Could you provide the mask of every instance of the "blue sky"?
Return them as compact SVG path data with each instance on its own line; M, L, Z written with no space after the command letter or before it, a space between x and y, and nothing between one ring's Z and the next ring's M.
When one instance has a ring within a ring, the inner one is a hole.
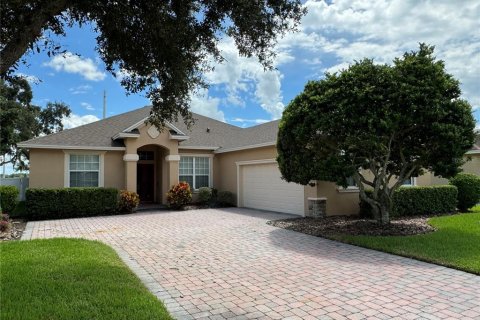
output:
M332 2L309 1L305 3L309 13L303 18L299 31L280 39L276 48L278 55L274 63L276 70L265 72L256 59L240 57L231 39L225 38L220 41L220 47L226 60L222 65L216 65L213 72L206 74L206 78L211 84L209 90L191 98L191 107L193 111L240 126L249 126L279 118L285 105L301 91L308 80L321 78L326 71L336 71L359 59L370 57L381 63L390 63L394 57L401 55L404 51L417 49L420 41L437 46L437 57L446 61L447 70L461 81L464 97L474 106L476 119L480 121L480 38L480 5L478 1L372 1L337 0ZM73 111L72 117L65 120L65 127L72 127L102 118L102 102L103 90L107 91L107 117L149 104L148 100L140 94L127 96L117 80L107 72L95 49L95 34L90 26L76 27L67 30L67 36L58 40L69 54L50 58L44 53L27 56L28 65L20 67L18 71L31 79L36 104L43 106L49 101L61 101L67 103Z

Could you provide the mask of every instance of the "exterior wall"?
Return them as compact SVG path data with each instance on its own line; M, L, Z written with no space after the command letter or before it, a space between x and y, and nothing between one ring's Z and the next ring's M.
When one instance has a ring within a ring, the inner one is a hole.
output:
M218 162L214 169L214 176L220 177L217 189L229 191L237 194L237 171L236 162L243 161L270 159L276 159L277 153L275 146L274 146L216 154L215 157ZM341 192L334 183L322 181L318 181L315 187L305 186L304 194L305 196L304 205L305 215L308 211L308 197L327 197L327 215L347 215L358 214L359 208L358 192Z
M123 157L123 151L107 151L104 156L104 186L107 187L119 189L125 189L125 173Z
M64 187L64 159L65 155L62 150L54 149L30 149L30 161L29 188L59 188Z
M30 149L30 176L29 188L60 188L64 187L65 166L65 151L58 149ZM124 189L124 173L123 152L115 151L107 151L104 155L104 186L120 189ZM80 152L83 150L67 150L72 151ZM89 150L84 150L85 153L89 153Z
M266 147L232 152L216 154L215 157L218 161L218 165L213 167L214 177L219 177L218 186L219 191L228 191L233 192L236 196L237 192L237 171L236 162L241 161L271 159L275 159L277 155L276 147L272 146L270 147Z
M428 172L423 175L417 178L417 185L419 186L440 185L444 185L449 183L448 179L443 178L438 176L434 176L431 172ZM480 154L474 154L470 155L471 159L462 166L463 172L468 173L474 174L480 176Z

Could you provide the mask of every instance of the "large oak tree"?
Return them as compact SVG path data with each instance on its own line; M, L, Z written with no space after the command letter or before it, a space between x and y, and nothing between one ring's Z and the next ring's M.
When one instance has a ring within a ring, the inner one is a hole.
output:
M10 163L14 164L15 168L21 170L28 170L28 151L17 148L17 143L37 137L41 135L46 135L63 130L63 118L69 116L71 112L68 106L63 103L57 102L49 102L46 107L42 108L32 104L32 92L29 84L26 79L19 77L11 77L7 81L0 79L0 154L3 158L0 162L0 166Z
M66 27L75 24L91 23L98 34L96 49L106 65L107 70L113 73L120 71L125 75L120 82L130 94L146 91L153 105L150 122L160 126L181 116L188 123L192 123L189 111L189 94L206 85L202 73L211 68L206 59L223 60L217 46L219 40L227 35L234 39L240 53L244 56L256 56L266 68L270 68L274 52L272 48L278 36L296 27L304 11L299 0L239 0L235 1L215 0L109 0L102 1L86 0L5 0L0 2L1 17L0 36L0 74L5 77L14 70L24 54L30 51L45 51L50 55L62 52L62 47L52 41L51 34L65 35Z
M392 194L408 178L421 174L426 170L447 178L453 176L460 171L460 167L464 162L464 154L473 146L475 121L472 114L472 109L468 102L460 98L459 82L446 72L444 62L433 57L434 48L421 43L419 51L406 53L400 58L395 59L392 65L375 64L372 60L366 59L355 63L345 70L332 74L327 74L323 80L309 82L303 92L288 105L281 119L277 145L279 166L285 180L306 185L311 180L327 180L346 186L348 177L353 177L359 187L360 197L370 205L379 222L389 223L392 204ZM372 193L366 193L365 189L373 189Z

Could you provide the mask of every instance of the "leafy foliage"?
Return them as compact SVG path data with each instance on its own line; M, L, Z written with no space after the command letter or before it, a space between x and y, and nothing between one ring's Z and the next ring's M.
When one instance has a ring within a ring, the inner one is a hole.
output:
M4 156L3 160L0 164L11 163L16 164L18 169L24 170L28 170L28 155L26 150L17 149L17 143L37 137L42 134L46 135L63 130L62 117L70 115L70 109L65 104L57 102L53 103L48 103L45 108L41 108L32 104L32 91L26 79L19 77L13 77L8 80L4 80L0 79L0 133L1 137L0 150L0 154Z
M217 197L217 204L220 206L234 206L235 204L235 196L232 192L228 191L219 191Z
M119 194L118 205L118 211L121 213L132 213L138 206L140 202L140 200L139 195L135 192L133 192L125 190L121 190Z
M179 209L188 204L192 201L192 194L190 186L187 182L181 182L175 185L168 191L167 196L167 201L170 207L175 209Z
M212 189L208 187L200 187L198 191L198 202L202 204L206 204L210 202L212 198Z
M280 123L277 146L279 167L285 180L306 185L310 180L328 180L346 187L348 177L353 177L360 190L360 195L371 207L378 221L388 224L391 210L393 192L400 187L404 180L428 170L439 176L450 177L456 174L463 163L463 154L473 146L475 121L472 115L472 109L468 102L460 98L459 82L446 72L444 63L433 56L434 48L421 43L419 51L406 53L400 58L395 59L393 65L379 65L368 59L357 62L339 73L329 74L322 80L309 82L302 93L287 106ZM366 186L374 190L370 195L365 192Z
M394 192L392 198L392 216L398 217L424 215L434 215L438 214L451 213L455 212L457 204L457 196L458 192L456 187L447 185L440 185L438 186L423 186L401 187ZM360 198L360 216L366 218L373 218L373 214L371 206ZM368 189L366 191L367 195L371 195L374 190Z
M44 219L63 218L92 216L115 213L117 208L118 190L113 188L70 188L48 189L41 189L29 188L26 192L26 218L34 220L39 219Z
M98 34L96 48L108 70L114 74L122 72L121 83L130 94L146 91L153 104L150 122L162 126L168 121L176 120L180 114L188 124L192 120L189 111L189 93L206 85L201 73L210 69L209 58L222 62L222 57L217 45L220 39L227 35L233 38L242 56L256 56L265 67L270 68L274 53L272 49L277 37L296 27L305 11L299 0L251 1L176 0L172 1L152 0L132 1L128 0L104 1L78 0L71 1L59 0L37 0L33 1L1 1L2 22L0 31L0 73L3 77L14 70L24 53L46 51L49 55L63 52L61 46L53 42L50 34L65 35L65 27L78 23L82 25L90 22Z
M480 177L476 175L472 174L464 173L460 173L451 179L450 178L450 183L458 188L458 209L463 212L466 212L480 202Z
M3 213L9 213L9 214L13 212L16 206L18 201L17 199L19 194L19 189L14 186L0 186L1 208Z

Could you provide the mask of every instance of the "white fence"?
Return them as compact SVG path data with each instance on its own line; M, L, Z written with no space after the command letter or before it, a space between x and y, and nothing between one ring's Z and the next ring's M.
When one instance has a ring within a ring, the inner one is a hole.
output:
M19 195L18 200L21 201L25 200L25 192L29 185L29 178L27 177L23 177L19 178L0 178L0 185L12 185L18 188L19 192Z

